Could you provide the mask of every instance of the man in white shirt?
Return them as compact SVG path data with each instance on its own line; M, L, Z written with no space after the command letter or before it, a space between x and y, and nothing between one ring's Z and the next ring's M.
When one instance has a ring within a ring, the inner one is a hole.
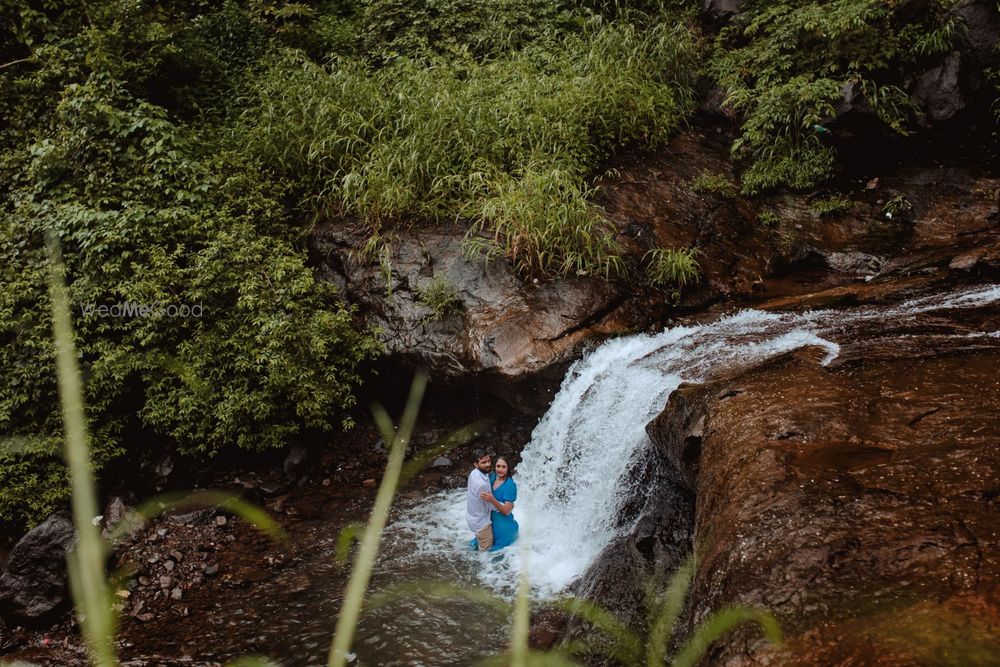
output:
M481 498L480 493L492 493L488 476L491 466L491 456L480 448L474 453L475 461L475 466L468 476L467 495L467 520L469 529L475 534L479 550L484 551L489 550L493 543L493 536L490 512L492 508L486 501Z

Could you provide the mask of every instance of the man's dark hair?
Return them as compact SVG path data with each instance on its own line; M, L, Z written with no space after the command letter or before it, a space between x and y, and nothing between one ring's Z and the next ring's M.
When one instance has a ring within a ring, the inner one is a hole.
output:
M477 448L473 453L473 460L477 462L482 458L488 455L488 453L485 449L481 448Z

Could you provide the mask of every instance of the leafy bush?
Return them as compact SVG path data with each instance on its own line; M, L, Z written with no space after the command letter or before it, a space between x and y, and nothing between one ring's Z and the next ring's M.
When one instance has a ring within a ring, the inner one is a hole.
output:
M62 239L93 435L94 464L99 467L124 451L123 431L135 422L176 443L181 452L210 456L226 445L257 449L282 445L306 429L329 430L346 418L358 380L356 365L377 350L372 336L354 329L351 312L339 302L331 286L316 281L294 243L295 231L270 189L232 155L202 156L194 139L167 119L161 108L135 98L107 75L93 74L84 82L67 84L52 115L50 128L9 162L21 158L6 208L0 215L0 364L5 370L0 389L0 432L27 437L30 447L0 455L0 520L36 522L66 497L65 472L54 445L60 432L45 288L45 261L41 240L50 231ZM123 303L201 306L202 317L102 317L80 311L86 306Z
M575 272L613 274L621 265L609 225L589 204L584 179L614 147L634 142L649 146L662 143L691 109L694 42L689 28L662 24L645 31L617 23L531 45L516 53L483 63L465 60L436 60L428 67L405 58L377 71L357 59L337 59L324 68L289 52L257 82L255 94L236 134L249 158L298 185L316 215L339 210L359 216L374 227L403 218L427 221L464 218L485 235L472 241L475 248L508 256L525 272L560 274Z
M891 198L883 205L882 210L883 216L890 219L907 213L912 210L912 205L904 195L898 195Z
M429 57L435 55L469 55L481 59L516 50L538 39L579 26L581 18L569 12L569 3L543 0L361 0L360 21L363 25L365 52L376 61L386 62L401 57Z
M948 0L916 0L912 2L888 3L871 0L835 0L823 4L812 0L753 0L745 5L743 14L719 33L708 69L726 93L726 105L744 115L741 137L733 144L733 154L748 164L742 178L743 191L750 194L781 185L799 188L812 186L829 176L835 164L834 150L823 141L823 123L837 116L833 106L852 84L881 121L897 132L904 132L916 106L903 89L906 74L928 59L947 52L963 27L958 17L948 12L955 3Z
M669 286L682 287L697 280L700 268L695 256L700 252L696 247L683 250L657 248L647 252L643 260L647 262L647 274L651 284L655 286Z

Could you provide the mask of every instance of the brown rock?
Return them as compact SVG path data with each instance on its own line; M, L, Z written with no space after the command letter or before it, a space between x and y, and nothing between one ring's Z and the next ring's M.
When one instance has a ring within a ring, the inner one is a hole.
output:
M690 596L689 628L730 604L752 605L773 611L791 641L782 650L765 645L755 629L744 629L715 644L705 664L871 664L870 656L880 656L880 664L937 664L935 656L950 645L965 664L979 664L977 650L1000 651L994 629L1000 622L1000 520L994 499L1000 474L1000 449L995 438L1000 431L1000 343L943 349L935 334L922 343L911 333L887 340L856 341L831 368L820 367L811 352L800 352L743 375L676 390L664 412L649 426L649 433L697 489L694 542L699 545L700 562ZM700 455L687 448L689 439L700 433Z

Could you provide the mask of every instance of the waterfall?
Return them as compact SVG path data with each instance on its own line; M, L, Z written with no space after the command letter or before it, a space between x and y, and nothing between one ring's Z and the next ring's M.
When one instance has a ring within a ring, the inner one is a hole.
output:
M781 353L813 345L826 352L821 364L829 364L841 351L836 339L849 335L850 328L876 321L903 322L934 311L977 307L1000 301L1000 286L993 285L915 299L895 306L785 313L745 310L704 325L674 327L654 335L635 335L605 342L572 365L549 409L534 430L515 473L519 496L513 513L521 526L521 540L499 554L476 554L465 549L471 535L465 526L465 488L440 492L409 506L404 505L385 535L384 568L448 577L466 584L471 578L507 596L513 592L518 571L526 566L535 596L543 598L559 594L583 573L618 531L630 528L619 526L618 513L624 501L641 491L630 476L631 463L646 455L651 446L644 427L662 409L672 391L682 382L698 382L715 370L749 368ZM955 336L999 336L998 332L970 332ZM404 558L410 567L399 566Z

